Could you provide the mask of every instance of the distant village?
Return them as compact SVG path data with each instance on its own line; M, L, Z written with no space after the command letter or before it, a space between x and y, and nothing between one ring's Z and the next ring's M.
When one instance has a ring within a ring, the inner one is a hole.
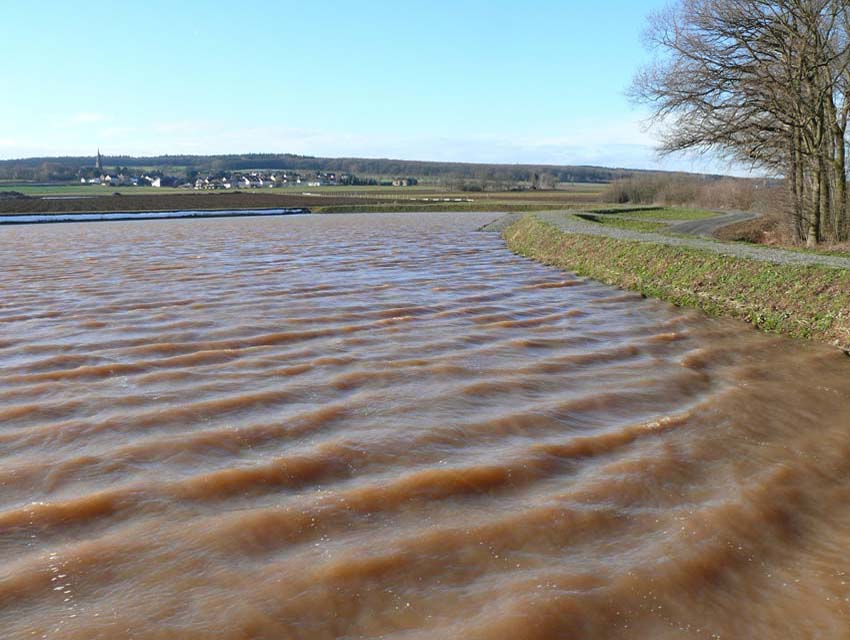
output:
M160 171L141 172L136 174L127 168L116 167L112 173L104 169L102 156L99 149L94 167L80 169L80 184L100 185L107 187L130 186L143 186L161 188L167 187L200 190L221 190L279 188L295 186L306 187L372 185L403 187L414 186L418 183L416 178L410 177L396 178L389 180L362 179L347 173L319 172L300 173L293 171L225 171L203 175L193 171L194 175L178 176L169 176Z

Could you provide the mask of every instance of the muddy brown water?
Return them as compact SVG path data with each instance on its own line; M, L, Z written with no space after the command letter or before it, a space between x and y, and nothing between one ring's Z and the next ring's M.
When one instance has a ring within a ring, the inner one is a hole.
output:
M430 214L78 224L6 228L0 232L0 629L3 638L114 639L541 638L847 638L850 623L850 360L833 349L761 335L740 323L712 320L510 255L497 235L474 232L493 215Z

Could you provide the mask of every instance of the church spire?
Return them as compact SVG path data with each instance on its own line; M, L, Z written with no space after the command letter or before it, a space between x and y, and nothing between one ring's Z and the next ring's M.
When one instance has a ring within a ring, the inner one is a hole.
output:
M98 147L97 154L96 165L95 165L97 170L101 172L103 171L102 155L101 154L99 149Z

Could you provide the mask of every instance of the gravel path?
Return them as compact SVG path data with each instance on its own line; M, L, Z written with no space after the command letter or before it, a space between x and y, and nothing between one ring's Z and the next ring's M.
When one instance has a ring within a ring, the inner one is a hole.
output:
M750 212L738 211L734 211L723 214L719 213L716 217L698 220L691 220L673 224L666 230L669 232L699 236L712 237L713 233L724 226L757 218L758 214Z
M673 246L684 246L714 252L719 254L780 264L799 265L814 265L846 269L850 269L850 258L806 253L767 247L715 241L698 238L675 237L654 233L633 231L579 220L571 216L570 212L550 211L533 214L540 220L551 224L565 232L655 243ZM485 231L501 231L525 214L508 214L481 229Z
M507 214L501 214L492 221L478 230L480 231L494 232L501 233L506 228L523 217L526 213L511 213Z

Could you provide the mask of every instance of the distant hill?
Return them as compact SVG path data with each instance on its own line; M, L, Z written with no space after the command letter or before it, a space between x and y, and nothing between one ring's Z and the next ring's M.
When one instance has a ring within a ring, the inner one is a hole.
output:
M104 167L108 169L115 167L174 168L195 170L201 173L212 173L224 171L273 170L316 171L346 173L359 176L410 176L432 181L454 179L521 182L532 180L535 174L552 176L560 182L604 183L638 174L669 173L663 172L592 166L572 166L521 164L487 164L357 158L326 158L288 154L233 154L229 155L170 155L146 157L118 156L103 156ZM69 180L75 178L80 168L94 166L94 156L77 157L38 157L0 161L0 180ZM721 176L705 176L716 179Z

